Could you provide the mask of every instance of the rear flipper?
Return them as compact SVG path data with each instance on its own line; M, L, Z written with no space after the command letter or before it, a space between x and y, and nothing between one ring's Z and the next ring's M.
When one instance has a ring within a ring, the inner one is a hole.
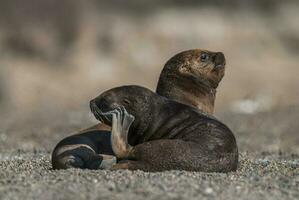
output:
M108 115L112 115L112 121L111 142L113 151L118 159L122 159L127 158L129 154L133 147L129 145L128 140L128 135L129 129L135 118L134 116L128 113L124 107L120 107L113 110L105 113L101 113L101 115L108 116Z
M62 151L61 153L55 152L53 152L52 159L52 163L53 169L66 169L71 168L92 169L110 169L116 162L116 157L111 155L99 154L97 154L88 146L82 144L80 145L67 145L60 149Z
M116 158L113 153L110 141L111 136L110 131L96 130L87 130L80 134L73 135L66 138L59 142L55 148L52 154L52 163L53 169L81 168L82 169L109 169L112 165L116 163Z
M124 160L119 163L114 165L112 169L122 169L150 171L177 170L197 171L212 172L227 172L236 170L238 161L238 157L237 153L222 153L218 152L216 153L210 152L203 146L197 143L190 141L185 141L176 139L168 140L170 139L155 140L147 142L134 146L130 152L128 156L128 160Z

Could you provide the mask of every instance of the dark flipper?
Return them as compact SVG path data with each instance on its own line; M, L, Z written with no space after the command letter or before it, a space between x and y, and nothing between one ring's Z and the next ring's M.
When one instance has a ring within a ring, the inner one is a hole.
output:
M111 142L110 141L111 135L110 131L95 129L91 129L84 131L80 134L77 134L66 138L59 142L55 148L52 154L52 163L53 169L81 168L94 169L105 169L109 168L116 163L116 159L112 150Z
M156 140L147 142L137 145L131 150L127 160L125 160L115 165L114 165L112 169L124 169L150 171L177 170L197 171L212 172L227 172L236 170L237 166L238 160L237 152L228 153L212 152L207 151L207 148L197 143L190 141L186 141L175 139L170 140L166 139L164 140Z

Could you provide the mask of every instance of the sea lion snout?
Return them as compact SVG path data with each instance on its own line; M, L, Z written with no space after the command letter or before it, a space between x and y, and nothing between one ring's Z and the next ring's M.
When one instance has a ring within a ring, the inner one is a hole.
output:
M96 106L95 99L92 99L89 104L90 104L90 108L92 111L95 106Z
M92 112L96 118L97 119L103 123L110 125L112 120L112 117L109 115L104 115L104 113L111 110L109 105L107 101L104 100L106 99L100 98L99 97L90 101L90 108Z
M215 54L213 58L213 60L215 64L215 68L217 68L225 66L226 62L224 54L222 52L219 52L215 53Z
M105 113L106 112L113 110L119 106L117 99L115 99L113 93L111 92L109 92L108 96L106 93L102 94L94 99L90 101L90 103L96 106L100 111Z

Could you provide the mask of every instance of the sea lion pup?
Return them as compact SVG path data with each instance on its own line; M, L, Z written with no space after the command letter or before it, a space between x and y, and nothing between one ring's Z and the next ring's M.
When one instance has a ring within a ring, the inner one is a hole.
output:
M111 139L113 151L118 159L126 160L112 166L112 169L123 169L151 171L176 170L201 171L208 172L227 172L236 170L238 162L238 151L235 137L228 127L213 117L187 105L176 102L161 96L143 87L137 86L122 86L106 91L90 102L90 106L96 118L102 122L112 127Z
M226 61L223 53L197 49L184 51L174 56L167 61L161 73L156 91L160 95L168 98L200 109L204 112L212 114L214 109L214 105L216 89L224 74ZM67 137L57 144L52 154L52 165L54 169L64 169L72 167L77 168L97 169L102 168L101 162L104 158L99 154L114 155L110 143L110 127L101 123L93 127L84 130L74 135Z

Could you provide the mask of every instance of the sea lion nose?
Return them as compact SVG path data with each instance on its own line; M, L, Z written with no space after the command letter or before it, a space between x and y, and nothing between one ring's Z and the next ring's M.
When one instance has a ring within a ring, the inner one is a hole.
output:
M215 66L216 68L221 66L225 65L225 57L223 53L221 52L217 52L215 55L214 60Z

